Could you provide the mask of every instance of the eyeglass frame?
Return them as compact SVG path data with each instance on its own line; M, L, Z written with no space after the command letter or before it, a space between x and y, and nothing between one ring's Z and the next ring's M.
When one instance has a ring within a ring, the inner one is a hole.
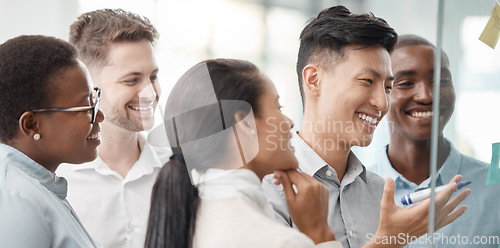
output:
M99 110L99 105L101 98L101 87L97 86L93 89L97 92L97 96L93 106L80 107L62 108L51 108L41 109L31 110L31 112L80 112L92 110L92 113L91 124L94 124Z

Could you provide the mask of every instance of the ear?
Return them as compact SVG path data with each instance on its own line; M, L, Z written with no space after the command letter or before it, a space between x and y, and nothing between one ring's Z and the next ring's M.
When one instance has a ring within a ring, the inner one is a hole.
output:
M306 96L310 96L311 98L316 99L319 97L320 93L319 88L320 90L320 69L318 65L312 64L308 64L303 68L302 75L303 82L302 83L303 88Z
M19 120L19 126L20 130L23 135L32 139L35 134L39 133L39 123L37 122L36 115L34 112L28 111L22 114Z
M252 124L248 122L245 118L248 114L240 110L241 111L238 111L234 114L235 122L237 126L237 129L243 132L248 135L254 135L256 131Z

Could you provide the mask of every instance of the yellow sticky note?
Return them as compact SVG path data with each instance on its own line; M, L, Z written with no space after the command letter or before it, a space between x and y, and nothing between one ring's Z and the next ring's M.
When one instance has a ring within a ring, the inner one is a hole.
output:
M496 2L495 0L495 6L492 12L489 20L485 28L479 38L479 39L489 46L494 49L495 48L499 38L500 32L500 5L497 0Z

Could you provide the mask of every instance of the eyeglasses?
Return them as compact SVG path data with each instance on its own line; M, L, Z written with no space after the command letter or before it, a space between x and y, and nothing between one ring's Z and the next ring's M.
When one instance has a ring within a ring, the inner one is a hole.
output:
M99 103L101 99L101 88L99 87L94 87L95 93L93 97L93 101L94 105L92 106L79 107L63 108L51 108L43 109L31 110L31 112L77 112L88 111L92 110L92 114L91 123L92 125L95 121L99 110Z

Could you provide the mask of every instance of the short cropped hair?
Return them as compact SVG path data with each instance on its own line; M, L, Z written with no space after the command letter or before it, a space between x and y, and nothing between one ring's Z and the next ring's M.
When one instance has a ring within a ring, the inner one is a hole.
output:
M11 39L0 45L0 142L7 143L13 139L17 132L18 126L17 122L22 114L26 111L37 109L50 107L51 101L49 97L49 93L54 86L51 82L55 77L57 73L78 65L76 50L72 45L62 40L56 38L37 35L35 36L21 36Z
M397 43L395 49L402 48L402 47L420 45L434 47L436 47L431 42L424 38L420 36L412 34L406 34L404 35L400 35Z
M83 14L71 25L69 41L78 48L78 58L83 61L89 68L102 66L106 63L107 55L107 49L109 44L115 42L133 42L147 40L154 44L159 36L157 30L147 18L121 9L104 9L88 12Z
M302 31L300 35L300 44L296 68L298 76L298 81L303 103L304 105L304 91L302 85L302 71L305 66L310 63L317 63L324 66L327 64L342 62L346 57L347 46L352 45L359 45L365 47L381 45L391 54L397 41L398 36L395 30L389 26L385 20L375 16L371 13L367 14L352 14L345 6L334 6L320 12L318 16L310 20L310 21Z
M394 49L398 49L403 48L407 46L418 46L418 45L431 47L435 49L435 45L428 40L420 36L412 34L405 34L399 36L398 41ZM448 56L444 50L441 50L441 54L444 61L448 63L450 62Z

